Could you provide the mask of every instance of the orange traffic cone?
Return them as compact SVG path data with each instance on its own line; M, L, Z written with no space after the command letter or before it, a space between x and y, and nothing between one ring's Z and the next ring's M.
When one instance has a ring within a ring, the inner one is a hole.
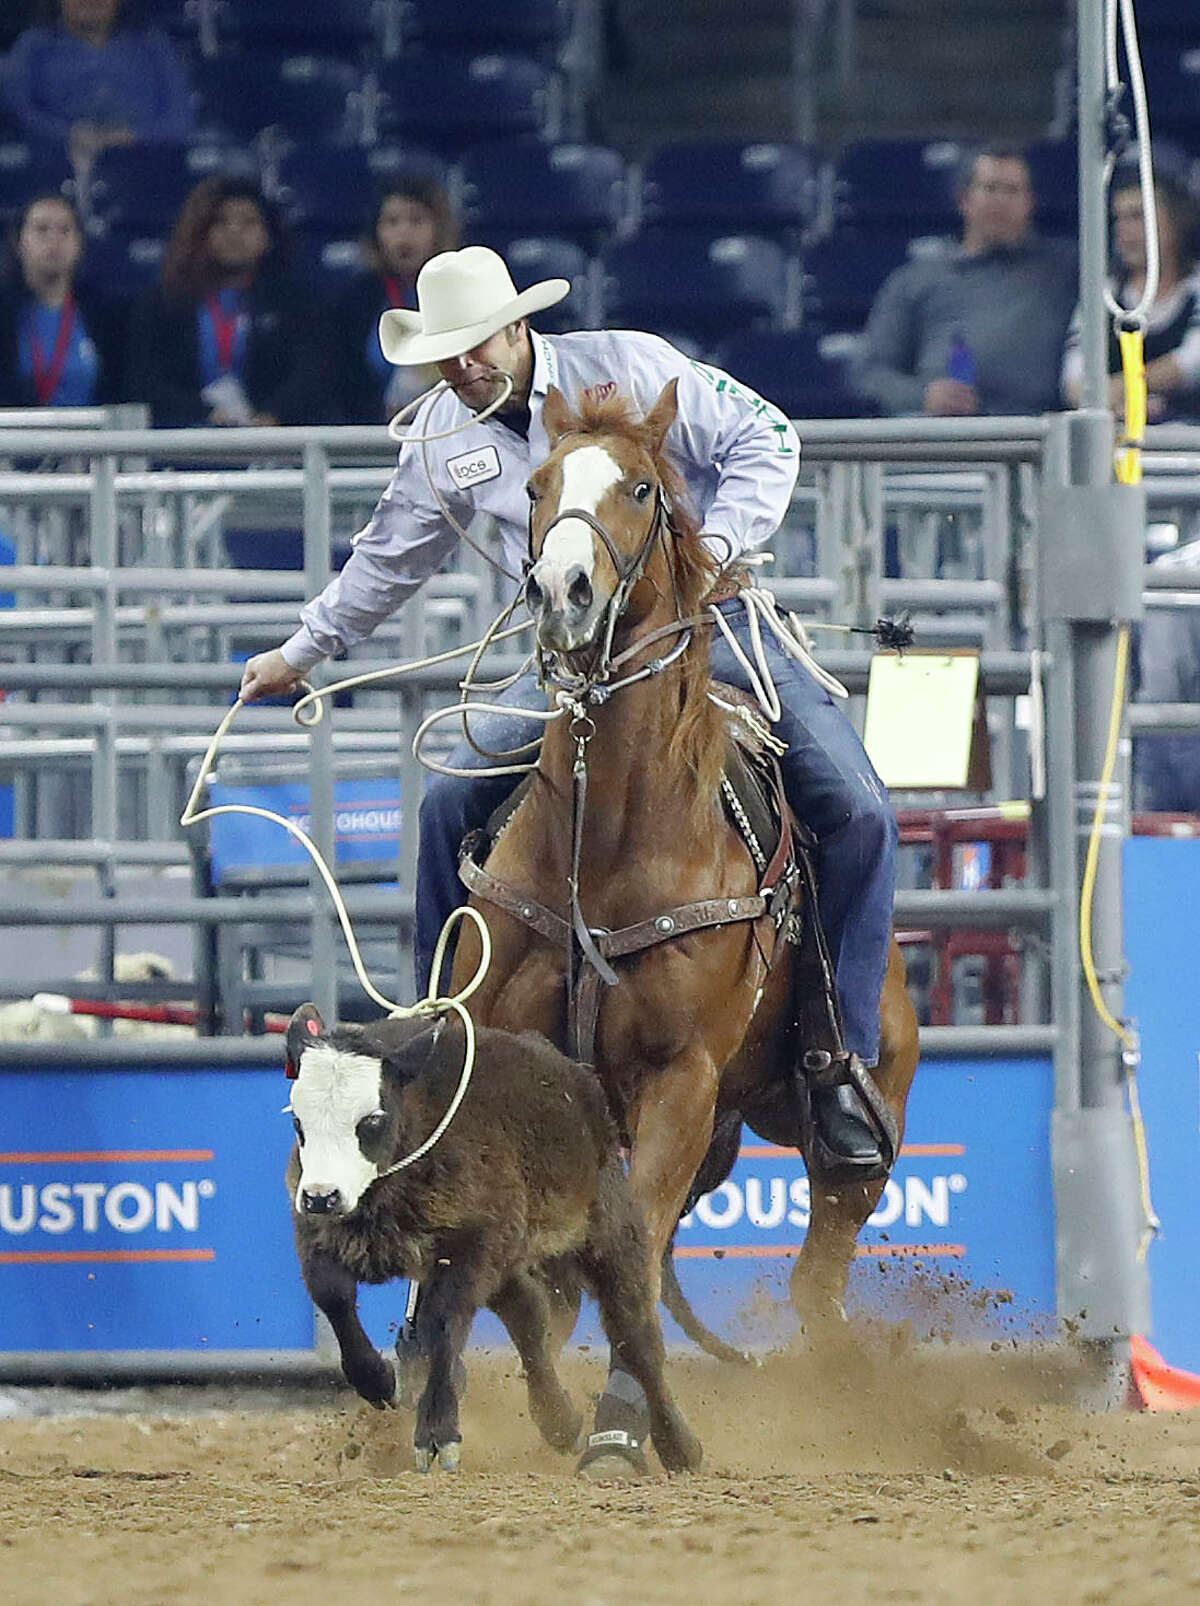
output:
M1169 1365L1142 1335L1133 1335L1130 1341L1133 1378L1144 1405L1149 1411L1176 1411L1200 1407L1200 1375Z

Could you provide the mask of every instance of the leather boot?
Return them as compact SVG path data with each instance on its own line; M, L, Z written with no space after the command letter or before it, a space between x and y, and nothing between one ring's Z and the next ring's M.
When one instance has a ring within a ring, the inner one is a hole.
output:
M834 1061L830 1068L811 1078L809 1092L815 1150L813 1158L821 1179L829 1182L874 1181L888 1176L894 1156L885 1152L876 1126L848 1070Z

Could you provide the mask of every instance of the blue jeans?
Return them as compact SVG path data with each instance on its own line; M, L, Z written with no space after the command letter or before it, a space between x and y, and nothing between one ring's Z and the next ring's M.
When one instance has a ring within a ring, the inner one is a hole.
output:
M818 908L833 958L847 1046L871 1066L879 1059L880 999L890 943L898 829L890 801L853 728L827 692L764 632L764 644L781 705L781 717L772 730L788 747L780 760L786 793L797 816L817 837ZM445 919L465 898L456 870L462 838L482 826L513 789L518 777L464 778L437 775L430 782L422 805L416 907L416 961L418 996L426 992L434 947ZM470 724L478 745L497 752L537 738L544 725L521 715L522 709L547 707L532 672L499 698L513 713L477 716ZM723 637L712 643L713 676L748 691L747 678ZM721 605L728 623L753 662L744 606L736 600ZM463 743L450 759L457 768L485 768L489 762Z

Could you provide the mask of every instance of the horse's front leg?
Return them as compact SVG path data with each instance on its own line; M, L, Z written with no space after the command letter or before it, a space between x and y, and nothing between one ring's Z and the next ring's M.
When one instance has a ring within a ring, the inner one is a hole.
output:
M664 1069L647 1073L627 1121L631 1138L630 1185L645 1224L648 1258L645 1274L654 1309L660 1293L662 1256L671 1240L693 1179L711 1143L719 1073L708 1050L698 1044L682 1053ZM643 1384L627 1370L618 1351L610 1350L610 1372L599 1404L586 1458L591 1476L625 1476L645 1470L641 1447L650 1432L650 1414Z
M815 1177L811 1182L811 1217L803 1248L792 1274L789 1293L810 1337L818 1340L834 1334L839 1338L844 1322L843 1302L850 1267L859 1233L878 1203L885 1184L882 1179L866 1184L823 1185ZM906 1103L919 1055L916 1015L905 985L904 965L898 946L893 942L882 998L880 1062L872 1074L897 1119L898 1143L904 1132Z

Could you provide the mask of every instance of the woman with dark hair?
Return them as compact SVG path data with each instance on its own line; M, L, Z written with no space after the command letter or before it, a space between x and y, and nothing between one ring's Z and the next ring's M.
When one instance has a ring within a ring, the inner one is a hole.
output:
M139 141L184 140L193 128L187 72L169 39L159 30L135 27L127 20L123 0L58 0L47 7L47 25L28 28L15 43L5 70L6 99L27 137L66 145L75 164L86 167L105 146Z
M1195 198L1179 180L1164 174L1155 177L1155 206L1158 230L1160 266L1158 293L1148 312L1145 334L1148 421L1200 422L1200 275L1197 271L1198 210ZM1114 179L1111 195L1116 270L1108 285L1114 298L1122 307L1133 307L1143 294L1146 272L1146 246L1140 182L1135 169ZM1078 347L1078 311L1069 333L1063 367L1063 391L1072 405L1077 405L1081 389L1082 358ZM1110 405L1119 418L1124 413L1124 389L1119 348L1115 333L1110 328L1108 360Z
M99 405L120 399L116 377L119 329L115 310L76 281L85 245L76 209L59 194L47 193L31 198L18 218L13 246L15 270L0 287L0 407L54 407Z
M332 396L332 360L317 334L315 310L285 274L286 240L276 210L251 180L211 177L198 184L184 204L166 249L160 286L135 308L130 343L129 399L148 403L157 426L304 424L331 421L336 409Z
M429 258L458 246L459 224L446 189L437 178L420 172L393 177L379 194L364 242L364 254L370 268L350 285L338 310L342 337L342 392L346 419L353 422L380 422L388 419L437 379L435 369L404 370L390 365L384 357L378 339L379 316L388 308L414 308L416 276Z

